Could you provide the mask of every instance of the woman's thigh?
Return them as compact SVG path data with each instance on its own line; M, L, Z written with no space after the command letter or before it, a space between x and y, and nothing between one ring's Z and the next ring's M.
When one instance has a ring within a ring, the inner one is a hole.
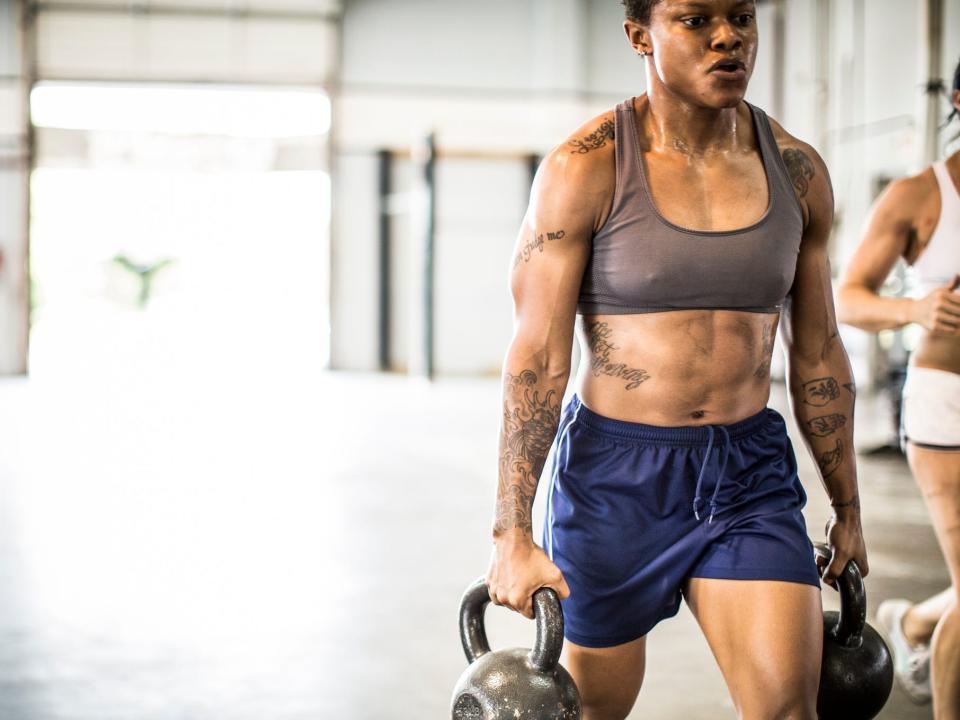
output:
M563 663L573 677L580 691L584 707L584 720L602 720L624 718L628 715L635 702L643 680L645 669L645 654L646 638L642 637L627 643L607 648L590 648L577 645L569 641L565 642Z
M822 652L823 628L820 589L808 584L777 581L762 581L691 578L685 591L687 602L701 627L723 675L740 716L746 718L814 718Z
M954 588L960 580L960 452L947 452L918 447L911 443L907 443L908 462L928 508L936 535L952 578Z

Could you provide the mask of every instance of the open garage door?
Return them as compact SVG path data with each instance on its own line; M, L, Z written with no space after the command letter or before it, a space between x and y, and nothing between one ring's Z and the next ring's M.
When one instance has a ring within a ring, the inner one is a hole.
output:
M67 355L88 370L154 362L196 370L202 362L231 366L252 362L268 371L295 361L317 369L327 365L330 189L328 151L330 108L327 90L335 71L340 0L203 1L64 0L31 3L32 111L35 145L30 189L32 318L30 372L50 372Z

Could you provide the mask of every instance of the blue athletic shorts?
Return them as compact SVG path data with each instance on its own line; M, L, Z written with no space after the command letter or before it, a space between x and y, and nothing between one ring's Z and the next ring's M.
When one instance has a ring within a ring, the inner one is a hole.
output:
M691 577L749 580L779 580L819 586L819 575L802 513L807 497L798 477L796 461L783 418L770 408L735 424L723 426L659 427L610 419L589 410L575 395L564 409L555 442L543 546L563 573L572 593L563 603L566 638L580 646L608 648L646 635L659 621L678 613L683 583Z

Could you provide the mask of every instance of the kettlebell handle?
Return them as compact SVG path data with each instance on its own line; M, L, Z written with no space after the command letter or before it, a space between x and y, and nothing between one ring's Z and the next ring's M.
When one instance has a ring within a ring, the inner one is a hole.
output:
M563 617L559 599L551 588L541 588L533 595L533 603L536 622L536 643L530 654L530 660L533 666L542 672L552 672L559 663L563 642ZM483 576L474 582L463 594L460 605L460 634L463 647L468 662L472 663L490 651L490 647L485 630L484 617L485 609L490 600L488 589Z
M837 579L841 602L838 620L832 632L838 643L845 647L858 647L862 642L862 637L866 619L866 594L861 572L855 561L851 559ZM817 542L814 546L815 553L829 564L832 559L831 549L825 544Z

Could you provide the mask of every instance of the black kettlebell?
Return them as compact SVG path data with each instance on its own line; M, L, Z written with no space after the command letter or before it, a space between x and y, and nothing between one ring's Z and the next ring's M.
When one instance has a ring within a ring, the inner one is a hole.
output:
M572 677L559 663L563 640L563 615L558 597L552 589L542 588L533 595L536 623L536 643L532 651L521 648L491 651L484 628L484 611L489 601L489 594L484 579L480 578L465 591L460 603L460 636L469 665L460 677L453 692L451 712L453 720L580 720L582 714L580 696Z
M884 706L891 692L893 680L893 664L889 650L879 634L866 621L866 595L862 576L856 563L851 559L837 580L841 602L841 612L824 612L824 636L821 677L817 701L817 712L820 720L868 720L875 717ZM815 544L815 553L829 563L832 555L827 545Z

